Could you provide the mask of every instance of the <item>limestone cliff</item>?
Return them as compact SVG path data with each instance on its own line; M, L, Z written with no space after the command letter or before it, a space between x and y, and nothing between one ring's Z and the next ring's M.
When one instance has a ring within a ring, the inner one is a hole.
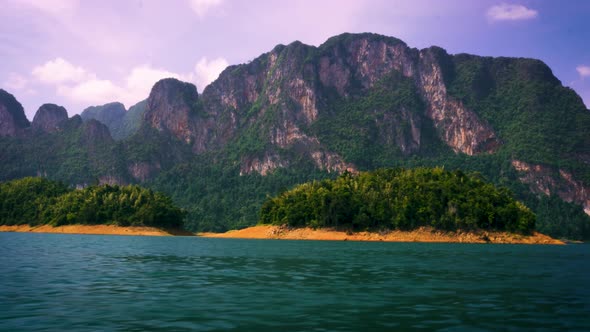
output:
M152 89L148 99L144 119L147 124L161 132L167 132L181 141L192 146L194 152L198 153L203 152L208 149L208 137L212 120L202 114L198 94L196 88L193 84L182 82L176 79L170 78L158 81Z
M15 99L13 95L0 88L0 136L18 136L23 134L24 129L29 127L30 123L26 117L22 105Z
M215 119L220 119L214 129L205 121L192 127L209 131L216 147L223 146L240 134L241 129L255 127L257 132L262 132L259 139L268 143L268 148L283 150L296 147L321 169L340 171L356 168L336 152L327 149L323 141L310 129L318 119L332 112L335 99L352 101L370 92L382 81L394 73L411 80L426 106L422 114L409 111L409 107L399 107L391 109L365 109L367 113L381 114L375 121L383 144L399 150L406 155L417 153L420 149L423 130L428 130L422 118L431 120L441 140L457 152L470 155L493 152L502 144L490 125L456 99L447 94L441 63L447 60L448 55L439 49L433 48L420 51L410 48L400 40L372 34L349 35L345 34L331 39L319 47L308 46L298 42L285 46L281 45L247 64L227 68L218 79L205 89L202 98L204 110ZM281 157L276 152L271 154L276 162L268 162L268 153L264 158L268 167L258 168L261 161L258 156L243 156L243 173L264 169L265 175L271 168L287 166L290 162Z
M500 142L492 128L485 121L481 120L475 112L465 107L462 102L448 95L444 79L444 72L440 64L448 60L448 54L442 49L433 47L419 52L419 74L417 78L418 86L427 104L427 115L434 123L442 139L456 152L460 152L470 155L487 152L492 153L498 149Z
M33 118L32 127L35 130L50 133L59 129L59 125L69 118L66 110L64 107L53 104L43 104L38 110Z
M556 195L566 202L574 203L582 206L586 214L590 215L590 187L586 186L581 182L575 179L571 173L565 170L543 165L533 164L518 160L512 160L512 165L521 175L519 179L522 183L527 184L532 192L549 196Z

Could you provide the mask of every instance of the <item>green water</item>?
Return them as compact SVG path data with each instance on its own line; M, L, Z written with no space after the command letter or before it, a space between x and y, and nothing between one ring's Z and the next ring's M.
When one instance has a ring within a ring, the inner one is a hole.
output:
M399 330L478 331L498 330L517 331L590 331L590 245L550 246L343 242L249 240L178 237L138 237L48 234L0 233L0 331L395 331Z

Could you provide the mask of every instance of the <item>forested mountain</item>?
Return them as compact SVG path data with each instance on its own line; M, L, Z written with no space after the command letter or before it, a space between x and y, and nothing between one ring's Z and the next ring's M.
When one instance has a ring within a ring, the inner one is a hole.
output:
M0 92L0 178L6 180L33 175L41 175L76 185L98 183L138 183L170 194L176 202L188 211L187 228L194 230L223 230L255 224L264 199L306 181L333 178L338 174L387 167L441 166L448 170L476 171L495 184L508 187L537 214L537 228L552 235L579 238L590 236L590 203L590 112L573 90L563 86L544 63L534 59L481 57L467 54L450 55L438 46L418 50L397 39L374 34L344 34L329 39L317 48L297 42L278 46L246 64L230 66L199 95L194 85L173 79L164 79L155 84L142 110L127 122L130 129L113 141L112 135L130 113L106 114L108 106L82 115L96 120L84 122L77 116L57 124L54 131L34 131L9 93ZM106 127L98 121L117 118Z
M93 119L94 119L106 125L109 129L112 136L115 140L125 139L133 134L139 129L147 101L145 100L131 106L127 111L124 106L124 105L118 102L114 102L99 106L92 106L87 108L80 114L84 122Z

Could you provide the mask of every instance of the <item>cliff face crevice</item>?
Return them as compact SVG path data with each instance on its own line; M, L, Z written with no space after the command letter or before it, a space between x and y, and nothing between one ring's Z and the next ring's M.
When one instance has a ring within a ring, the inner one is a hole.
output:
M427 104L427 115L433 122L443 141L455 151L471 155L482 153L493 153L498 149L501 143L492 129L487 123L479 118L475 112L466 108L461 101L455 99L448 95L441 66L441 57L449 56L444 52L436 52L434 48L420 51L418 86Z

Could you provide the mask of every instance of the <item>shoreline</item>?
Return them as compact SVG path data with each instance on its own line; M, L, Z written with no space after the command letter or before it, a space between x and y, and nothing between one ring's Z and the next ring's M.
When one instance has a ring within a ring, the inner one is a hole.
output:
M195 234L184 230L176 229L162 229L154 227L140 226L130 226L126 227L111 225L66 225L54 227L50 225L39 225L35 226L25 225L0 225L0 232L12 232L35 233L49 233L72 234L101 235L154 236L194 236Z
M394 230L383 232L349 232L331 229L291 228L284 226L260 225L250 227L239 230L233 230L223 233L217 233L205 232L196 234L185 230L173 229L164 229L142 226L132 226L126 227L111 225L67 225L54 227L50 225L40 225L36 226L24 225L0 225L0 232L47 233L99 235L150 236L196 236L206 238L259 239L290 240L348 241L389 242L420 242L443 243L490 243L513 244L542 244L563 245L567 242L552 238L546 235L536 232L529 236L504 232L487 231L469 232L465 231L449 232L438 230L428 227L423 227L409 231Z
M331 229L291 228L284 226L258 225L243 229L229 231L225 233L197 233L198 236L208 238L226 238L304 240L343 241L408 242L458 243L491 243L514 244L541 244L564 245L565 242L537 232L529 236L504 232L488 231L468 232L464 231L450 232L442 231L427 227L423 227L410 231L395 230L384 232L357 232L353 233Z

